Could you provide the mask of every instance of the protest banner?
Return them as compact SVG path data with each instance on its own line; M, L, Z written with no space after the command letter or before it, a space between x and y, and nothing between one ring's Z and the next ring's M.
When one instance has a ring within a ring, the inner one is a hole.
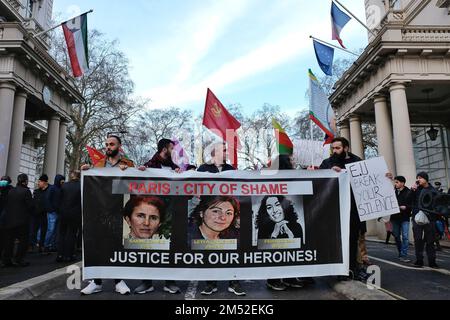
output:
M376 219L381 217L385 217L400 212L393 185L391 180L385 176L388 170L384 157L379 157L368 160L354 163L346 165L352 189L358 210L359 216L361 221L367 221Z
M150 169L143 172L130 168L125 171L112 168L103 168L84 171L82 180L83 198L83 279L101 278L114 279L196 280L260 279L336 275L348 275L349 242L350 188L347 175L338 174L330 170L312 171L251 172L231 171L216 174L193 172L178 174L165 170Z

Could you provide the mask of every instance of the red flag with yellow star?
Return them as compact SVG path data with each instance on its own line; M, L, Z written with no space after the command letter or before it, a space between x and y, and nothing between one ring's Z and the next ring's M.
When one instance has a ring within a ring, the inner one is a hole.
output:
M93 147L86 146L86 148L87 150L92 163L94 166L100 161L105 158L106 158L106 155L105 155L96 149L92 148Z
M234 167L237 168L237 153L239 142L237 138L236 132L241 126L240 122L232 116L219 100L217 98L212 91L208 87L204 114L203 121L203 125L207 128L220 135L223 140L226 141L233 151L233 159L230 159ZM228 139L227 136L227 130L229 130L228 135Z

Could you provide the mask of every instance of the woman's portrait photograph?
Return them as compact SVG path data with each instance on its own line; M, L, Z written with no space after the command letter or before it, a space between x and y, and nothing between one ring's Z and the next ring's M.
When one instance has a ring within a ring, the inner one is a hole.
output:
M130 196L122 211L124 222L123 234L124 240L124 249L148 249L169 250L170 242L170 221L167 209L167 205L162 198L153 196Z
M188 241L192 249L201 250L213 249L218 250L222 249L224 250L237 249L237 244L239 236L240 203L236 198L228 196L202 196L200 197L193 197L190 201L190 206L191 210L188 223ZM197 240L207 240L205 241L195 241Z
M298 245L296 248L300 248L304 241L304 218L302 196L295 197L296 202L284 196L266 196L261 199L253 199L254 225L253 245L257 244L259 249L269 249L263 243L275 245L277 241L266 241L262 242L259 240L276 239L297 239ZM281 247L274 246L273 249ZM287 243L285 240L283 243Z

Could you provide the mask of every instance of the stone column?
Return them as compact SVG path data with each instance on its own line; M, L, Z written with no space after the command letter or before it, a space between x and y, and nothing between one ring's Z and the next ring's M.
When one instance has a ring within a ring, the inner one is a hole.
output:
M59 131L58 149L57 166L57 174L61 174L61 175L65 176L65 146L66 142L67 126L67 122L65 121L61 121Z
M403 83L395 83L390 86L391 106L393 129L394 146L396 169L396 174L399 175L405 176L407 180L407 185L410 185L414 183L416 174L416 166L413 148L411 128L405 86Z
M350 136L350 128L348 120L345 120L340 123L340 137L346 138L349 142L351 141Z
M23 141L24 125L27 95L25 92L18 92L15 96L11 131L11 135L9 147L7 170L7 174L12 178L14 184L16 183L16 179L20 172L20 167L22 147Z
M356 155L363 159L364 159L364 150L362 136L362 132L361 121L360 117L356 115L352 115L350 118L350 126L351 148L351 152Z
M387 102L386 96L378 96L374 98L374 104L376 124L376 128L378 145L379 155L384 157L386 161L389 170L394 176L396 173L395 158L394 149L392 129L392 122L390 118Z
M44 173L48 175L50 183L53 183L54 179L56 175L58 154L60 127L60 116L53 116L48 123L47 136L47 140L45 153L44 166Z
M5 175L7 171L8 154L9 152L10 138L12 123L14 104L14 97L16 88L13 84L5 82L0 82L0 108L1 112L0 121L0 176Z

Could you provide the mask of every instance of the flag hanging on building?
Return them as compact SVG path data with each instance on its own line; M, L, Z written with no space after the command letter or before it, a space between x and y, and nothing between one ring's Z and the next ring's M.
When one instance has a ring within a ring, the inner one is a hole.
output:
M86 148L87 150L92 163L94 166L100 161L106 158L106 155L105 155L96 149L88 146L86 146Z
M325 144L329 144L334 138L336 134L336 121L334 112L327 96L313 72L309 68L310 88L310 119L325 132L326 135Z
M62 24L62 25L67 46L71 65L74 77L81 77L89 68L88 45L87 15L88 14L84 14Z
M275 130L276 141L277 145L277 149L280 155L292 155L293 153L294 146L292 142L286 132L278 122L274 119L272 119L272 123Z
M333 40L337 40L341 46L345 49L346 48L343 43L342 38L341 40L340 34L342 30L345 26L351 19L351 17L344 12L332 1L331 13L332 27L332 38Z
M334 56L334 48L331 47L321 43L313 39L313 43L317 60L320 67L325 74L329 76L332 76L332 72Z
M237 152L240 146L240 143L236 132L241 126L240 122L232 116L209 88L208 87L203 122L204 126L220 136L223 140L227 142L228 146L233 152L233 156L231 160L232 165L237 169Z

